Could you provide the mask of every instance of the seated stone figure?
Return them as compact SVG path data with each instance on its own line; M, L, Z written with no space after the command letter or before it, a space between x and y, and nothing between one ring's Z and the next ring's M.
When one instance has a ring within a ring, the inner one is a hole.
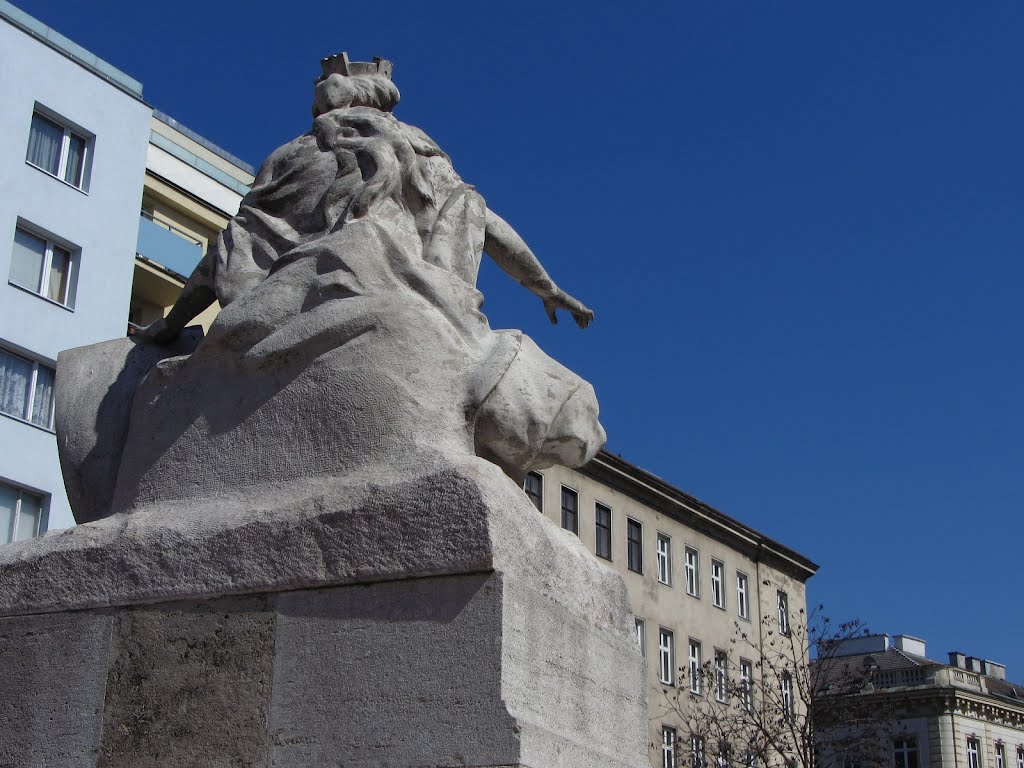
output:
M130 407L106 388L108 406L125 409L123 435L93 440L100 418L90 425L78 378L75 407L58 405L59 446L72 505L79 521L174 502L229 497L240 503L275 492L297 497L324 478L363 477L382 482L424 474L477 455L495 463L518 482L528 470L558 463L576 467L590 459L604 442L592 387L545 355L522 333L490 330L475 286L482 253L487 253L504 271L541 298L552 322L563 308L584 328L594 313L556 286L521 238L457 175L447 155L424 133L389 114L399 99L388 62L354 63L343 54L326 60L315 89L312 130L276 150L264 163L237 214L195 270L170 314L143 331L137 342L170 343L193 317L216 300L223 306L206 337L187 355L169 353L126 385L127 365L119 373L119 393L131 388ZM95 478L84 477L96 452L120 459L108 502L82 501Z

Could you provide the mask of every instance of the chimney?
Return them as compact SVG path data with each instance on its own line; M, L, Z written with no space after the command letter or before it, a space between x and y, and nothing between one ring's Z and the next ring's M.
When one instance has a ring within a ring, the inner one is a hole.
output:
M996 679L1002 680L1006 680L1006 669L1005 665L989 660L983 660L982 663L983 674Z
M837 657L864 654L885 652L890 646L889 636L885 634L847 638L840 640L832 641L829 645L830 655Z
M966 669L966 656L962 652L956 651L952 651L948 653L949 659L949 666Z
M982 673L982 660L976 657L971 656L967 656L966 661L965 668L972 672L978 673Z
M924 640L908 635L896 635L893 639L893 643L895 648L906 653L922 657L926 657L926 644Z

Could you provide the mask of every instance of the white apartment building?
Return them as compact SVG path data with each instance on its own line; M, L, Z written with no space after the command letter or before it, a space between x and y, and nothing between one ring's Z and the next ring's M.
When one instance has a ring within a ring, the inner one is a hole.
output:
M690 731L672 700L685 706L692 696L714 695L701 671L709 661L728 657L730 670L754 669L756 654L732 642L738 626L759 644L767 626L785 631L806 607L806 582L819 567L808 559L615 455L603 450L594 460L578 470L556 467L529 474L523 487L536 506L555 523L578 537L593 554L620 573L626 581L635 615L638 644L647 661L650 751L651 764L657 768L691 764L696 759L709 766L714 764L713 746L699 742L692 743Z
M124 336L131 314L148 323L154 310L169 307L210 239L227 223L253 179L252 169L145 104L141 84L8 3L0 0L0 91L5 97L0 115L0 544L74 524L58 461L54 422L53 385L59 351Z

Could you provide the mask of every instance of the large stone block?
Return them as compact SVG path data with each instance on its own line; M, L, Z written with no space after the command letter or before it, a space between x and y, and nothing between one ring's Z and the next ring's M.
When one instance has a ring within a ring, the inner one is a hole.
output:
M0 755L11 765L130 766L418 768L456 766L535 768L638 768L647 762L645 683L624 584L619 576L587 553L577 539L538 514L520 490L492 464L476 461L396 485L319 486L313 495L282 494L288 503L267 499L264 508L230 513L223 498L107 519L0 551L0 661L17 685L0 687Z

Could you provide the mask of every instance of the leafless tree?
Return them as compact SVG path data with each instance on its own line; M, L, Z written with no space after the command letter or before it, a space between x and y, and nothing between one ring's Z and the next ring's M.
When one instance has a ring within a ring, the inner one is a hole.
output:
M859 619L835 624L817 608L808 615L804 610L782 627L775 616L765 618L760 626L736 623L729 650L721 650L697 668L681 667L677 686L663 688L665 709L674 712L684 725L674 746L674 765L692 768L728 768L746 766L793 768L868 768L891 765L891 734L896 720L874 696L869 704L861 694L870 691L874 670L851 662L838 654L842 641L870 634Z

